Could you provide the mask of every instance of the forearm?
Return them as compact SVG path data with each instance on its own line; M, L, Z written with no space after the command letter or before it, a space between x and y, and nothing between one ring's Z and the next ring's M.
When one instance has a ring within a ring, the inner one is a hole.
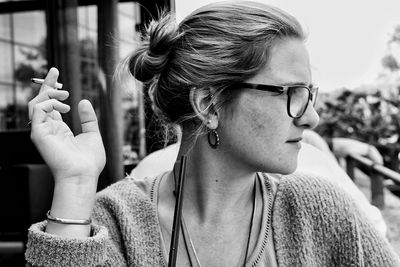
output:
M333 152L336 156L341 157L345 157L351 155L360 155L368 158L376 163L383 164L383 157L376 148L376 147L367 143L359 141L354 139L341 137L336 137L332 139L333 148Z

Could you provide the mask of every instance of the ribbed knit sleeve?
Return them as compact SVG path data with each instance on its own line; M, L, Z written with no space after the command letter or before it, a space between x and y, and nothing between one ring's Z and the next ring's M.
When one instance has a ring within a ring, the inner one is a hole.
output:
M94 266L105 263L106 247L108 236L107 229L100 226L92 225L92 237L84 238L67 238L46 233L45 230L47 223L46 221L31 225L28 234L27 250L25 256L27 261L34 266Z
M156 212L149 196L148 188L152 181L142 182L139 188L133 179L127 178L114 184L97 194L96 202L92 216L93 221L92 228L92 236L85 238L69 238L45 233L46 221L31 226L28 236L27 249L25 255L27 262L35 266L165 266L165 261L161 255L160 238L157 225Z
M291 175L281 179L277 192L273 212L274 239L278 264L281 267L312 266L375 266L396 267L400 266L399 256L395 253L390 245L380 235L361 212L357 209L355 204L349 196L339 188L323 179L307 175Z

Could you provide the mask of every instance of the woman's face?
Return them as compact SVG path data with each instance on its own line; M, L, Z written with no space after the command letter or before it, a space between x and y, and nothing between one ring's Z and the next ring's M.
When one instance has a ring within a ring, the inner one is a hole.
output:
M221 139L220 148L233 164L247 168L251 171L258 171L287 174L296 170L298 153L301 146L300 142L304 129L314 128L318 123L319 117L310 102L302 118L293 119L287 113L287 95L251 89L241 89L237 97L220 112L219 125L217 130ZM311 73L308 53L302 41L295 39L284 39L276 42L271 51L270 62L256 75L245 82L270 85L311 85Z

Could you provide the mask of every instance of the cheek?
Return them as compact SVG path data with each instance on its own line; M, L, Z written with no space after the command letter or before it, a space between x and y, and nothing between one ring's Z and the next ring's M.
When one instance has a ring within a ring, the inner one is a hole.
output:
M289 173L295 170L293 164L297 155L284 144L288 138L293 122L287 115L283 101L272 99L271 102L263 101L248 103L238 102L234 108L234 112L221 121L225 122L221 126L221 132L224 138L222 141L224 150L233 157L238 159L258 171L285 173ZM267 107L265 103L269 103Z
M280 103L274 103L277 101L270 101L269 105L259 105L255 104L249 108L248 108L247 112L243 112L244 116L243 120L247 122L248 126L248 130L251 135L255 137L261 137L265 143L273 144L277 142L281 139L285 138L288 128L288 120L282 115L285 115L284 110L282 110Z
M255 115L251 117L248 121L250 125L249 133L250 133L249 140L253 142L253 151L257 151L258 156L264 158L270 162L278 162L283 161L284 157L283 148L283 143L284 143L287 130L284 126L284 122L276 118L271 118L271 114L260 117Z
M232 126L240 137L240 141L243 145L247 145L252 151L256 152L257 150L264 153L277 153L281 147L282 142L286 137L287 131L288 133L287 120L282 115L286 114L281 110L280 103L269 102L268 106L266 105L266 101L259 103L253 101L252 103L241 103L237 106L237 110L233 115L231 119Z

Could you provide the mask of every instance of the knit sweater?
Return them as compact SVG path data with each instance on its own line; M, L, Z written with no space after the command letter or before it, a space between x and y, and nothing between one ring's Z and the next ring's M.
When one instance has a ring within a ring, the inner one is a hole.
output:
M325 180L317 177L301 175L287 175L280 180L276 192L272 214L273 237L277 262L279 267L290 267L353 266L400 267L400 258L390 246L373 227L363 213L356 209L349 196ZM147 190L137 186L137 182L132 178L127 178L110 186L98 194L94 211L91 237L83 238L66 238L45 233L46 222L35 224L29 228L27 248L25 255L28 263L37 266L166 266L160 245L160 235L156 209L151 195L144 193L150 188L155 178L147 179L144 185Z

